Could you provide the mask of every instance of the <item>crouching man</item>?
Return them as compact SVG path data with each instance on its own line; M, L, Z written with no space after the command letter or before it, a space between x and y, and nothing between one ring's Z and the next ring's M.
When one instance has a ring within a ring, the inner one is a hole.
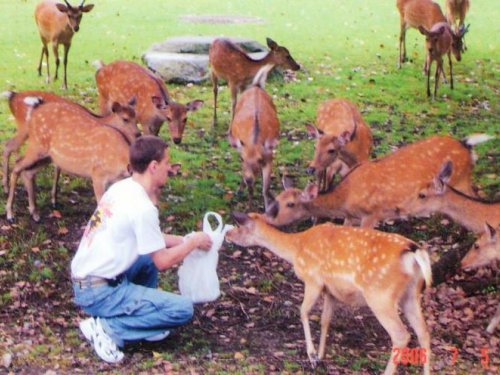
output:
M157 341L167 337L171 329L185 324L191 320L194 307L188 298L157 289L158 271L163 271L181 261L195 248L209 250L211 245L211 239L201 231L185 239L181 236L166 235L161 232L157 204L161 189L166 183L168 176L176 173L181 165L170 164L166 142L157 137L144 136L137 139L130 148L130 162L132 176L113 184L105 193L88 223L75 256L72 261L71 268L75 303L92 316L80 322L79 327L85 337L91 344L99 357L108 363L117 363L123 359L123 354L119 349L125 342L142 340Z

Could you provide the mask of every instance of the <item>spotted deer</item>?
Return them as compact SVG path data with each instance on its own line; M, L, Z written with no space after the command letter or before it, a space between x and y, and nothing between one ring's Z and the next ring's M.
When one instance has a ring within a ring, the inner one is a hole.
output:
M272 99L268 93L257 84L245 90L238 100L228 135L228 139L231 146L237 149L240 155L243 173L240 190L246 185L248 189L250 205L252 203L256 174L260 171L262 175L262 194L267 208L272 198L269 192L272 168L273 152L278 143L280 125L275 106Z
M42 76L42 63L44 56L46 56L47 74L47 82L50 81L48 44L51 43L56 65L54 80L58 79L59 57L58 48L61 43L64 47L64 77L63 88L67 89L67 69L68 55L74 33L79 31L79 27L83 14L90 12L95 5L91 4L84 5L85 0L78 6L72 6L65 0L65 5L52 0L43 0L36 6L35 13L35 19L43 46L38 67L38 75Z
M128 175L129 149L130 144L140 134L135 123L124 126L118 126L104 123L76 106L61 102L52 102L44 103L39 97L28 97L23 100L33 109L29 113L27 146L23 157L17 161L11 173L9 191L6 207L7 219L11 222L14 217L12 208L18 176L21 174L28 194L29 211L34 221L39 221L40 217L36 209L36 198L34 188L34 177L39 169L50 162L63 171L75 175L92 179L96 200L100 199L108 184Z
M417 215L414 204L414 198L435 176L445 161L451 160L456 167L450 179L451 185L469 194L475 194L472 184L471 175L473 160L470 150L473 145L485 141L485 136L472 136L461 142L449 136L433 136L406 146L387 156L362 163L351 170L330 192L318 195L318 185L309 184L303 191L285 184L285 190L279 194L266 212L270 223L277 225L284 225L310 217L345 218L347 223L360 222L361 227L375 227L380 221L403 218Z
M461 262L461 267L465 269L470 268L475 268L487 265L492 262L500 260L500 242L498 239L498 232L500 229L500 225L496 224L496 228L486 223L484 226L484 232L468 252ZM495 314L488 326L486 330L492 335L500 322L500 305L499 303Z
M218 80L221 78L227 81L231 93L232 107L231 115L234 117L238 92L242 92L252 81L259 70L263 68L269 71L276 66L281 66L286 69L290 69L296 71L300 69L300 65L294 60L287 48L280 46L270 38L265 39L270 50L262 59L257 60L252 58L241 48L228 39L222 38L217 38L212 43L209 49L209 63L211 67L211 78L213 86L214 103L213 124L215 126L217 119L217 110Z
M363 119L360 112L353 103L346 99L339 98L325 101L318 106L316 122L317 127L311 124L306 124L308 134L316 139L314 156L306 171L309 174L316 174L320 190L325 191L331 188L334 175L338 172L342 177L356 164L368 160L373 144L372 132Z
M318 225L300 233L284 233L266 223L265 217L254 213L246 214L234 212L233 216L238 226L227 233L225 239L242 247L258 246L266 248L281 258L291 263L297 277L305 283L304 296L300 311L300 315L305 335L307 354L313 368L324 357L328 328L336 306L336 301L355 306L368 305L378 320L390 336L392 344L391 356L385 369L385 374L394 374L397 367L397 351L406 347L410 339L410 335L399 317L398 304L417 335L421 350L425 351L424 374L430 374L430 336L421 310L420 297L423 285L430 287L432 278L430 260L426 251L420 248L412 241L402 236L368 229L339 226L329 223ZM324 298L321 320L321 330L319 350L317 353L313 343L309 323L309 313L322 293Z
M403 62L407 61L406 45L405 38L407 29L411 27L418 29L421 27L430 32L434 25L439 24L448 23L439 5L431 0L397 0L397 7L400 14L400 32L399 47L400 51L399 58L399 68L401 68ZM451 40L449 47L457 60L460 61L463 41L462 40L464 32L455 34L451 32ZM427 66L427 58L424 67L425 74L430 66ZM438 28L433 31L438 31ZM445 42L440 43L445 45Z
M450 181L455 167L452 161L446 161L434 178L426 187L419 191L414 202L414 206L412 210L421 215L427 215L435 213L441 213L446 215L469 230L479 234L484 233L484 223L486 222L495 227L500 225L500 202L490 202L474 197L469 196L453 187Z
M28 123L32 107L24 102L24 99L28 97L35 97L44 102L61 102L74 107L94 117L102 123L120 127L121 126L136 126L135 105L135 97L132 97L126 105L115 102L112 107L112 113L107 116L102 116L95 114L79 104L58 95L48 92L33 90L29 90L21 92L7 91L2 94L7 97L9 102L9 107L16 123L16 134L11 138L6 141L3 153L3 168L2 185L5 193L8 193L9 160L12 153L17 153L19 149L28 137ZM56 207L57 195L57 186L60 174L60 169L55 166L55 172L51 195L52 206Z
M171 138L176 145L181 143L189 112L193 112L199 109L203 104L202 100L196 99L186 104L176 103L170 96L164 82L149 70L131 61L117 61L107 64L97 61L96 81L99 97L100 112L105 115L110 113L113 102L123 102L134 95L137 99L136 109L138 121L142 124L144 134L158 135L163 122L167 120Z

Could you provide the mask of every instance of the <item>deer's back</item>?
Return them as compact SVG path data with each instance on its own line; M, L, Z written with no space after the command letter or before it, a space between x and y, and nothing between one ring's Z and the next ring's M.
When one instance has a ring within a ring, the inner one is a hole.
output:
M259 67L255 63L242 49L227 39L217 39L212 42L209 51L209 61L212 69L217 76L222 78L227 81L242 83L247 81L254 77Z
M14 93L9 102L9 107L19 127L24 127L26 122L27 115L30 108L23 100L27 97L37 97L41 98L45 102L60 102L69 103L69 100L62 97L53 93L36 90L29 90L17 93Z
M430 0L411 0L402 4L403 16L405 21L409 27L417 28L420 26L424 26L428 31L435 23L442 22L447 22L438 4Z
M231 125L231 133L237 138L245 142L253 138L254 130L255 126L259 126L258 139L262 141L268 139L275 139L279 137L279 121L273 101L267 92L259 87L252 87L244 91L238 100L235 111L235 115Z
M168 101L169 99L167 88L163 82L146 69L135 63L127 61L116 61L105 65L96 72L96 81L98 89L100 95L107 99L108 103L112 102L127 103L134 94L137 100L136 109L137 115L141 123L148 122L144 120L154 115L155 108L151 98L157 96Z

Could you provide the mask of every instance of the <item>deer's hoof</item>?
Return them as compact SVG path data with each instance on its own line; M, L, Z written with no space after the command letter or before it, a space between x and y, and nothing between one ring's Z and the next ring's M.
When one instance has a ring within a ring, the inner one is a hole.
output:
M318 365L320 361L319 357L318 357L317 353L313 352L315 353L311 353L308 355L309 359L312 369L315 369Z

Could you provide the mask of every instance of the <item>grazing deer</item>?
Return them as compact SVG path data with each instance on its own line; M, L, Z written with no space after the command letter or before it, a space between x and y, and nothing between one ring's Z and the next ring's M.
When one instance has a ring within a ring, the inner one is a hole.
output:
M29 115L27 148L23 157L16 162L11 174L9 193L6 205L7 220L12 221L14 216L12 209L16 185L19 174L23 177L25 187L28 193L29 211L34 221L38 221L40 217L36 209L36 200L34 188L34 178L37 171L52 160L55 166L68 173L92 179L96 200L100 199L108 184L128 175L129 149L130 144L140 134L135 123L120 127L103 123L77 106L61 102L49 102L45 104L37 97L27 97L24 101L33 108Z
M446 215L466 228L476 233L484 233L484 221L496 227L500 224L500 202L490 202L474 197L468 196L450 185L450 180L454 167L452 161L446 161L442 166L439 172L429 185L421 190L418 194L413 210L422 215L427 215L438 212Z
M139 122L143 127L143 133L157 135L163 122L167 121L172 139L175 144L180 144L187 121L187 113L196 111L203 105L203 101L198 99L185 104L175 103L169 95L164 82L149 70L131 61L116 61L105 65L99 61L96 76L96 80L99 97L99 105L102 114L109 114L113 102L124 102L134 95L137 99L136 113Z
M400 49L399 60L399 68L401 68L402 63L407 61L406 44L405 40L406 30L410 27L418 29L422 27L426 30L430 31L435 24L447 22L445 17L439 5L431 0L397 0L397 5L400 15L400 36L399 45ZM458 62L461 59L462 43L463 34L467 31L462 29L462 32L456 34L451 31L451 39L450 48ZM427 58L424 66L424 72L427 73ZM448 51L447 49L443 54Z
M211 45L209 51L209 62L211 66L211 78L213 86L214 103L213 124L215 126L217 119L217 109L218 79L221 78L227 81L231 93L232 105L232 117L234 117L237 97L238 92L242 92L252 81L259 70L263 68L269 71L277 65L289 69L296 71L301 68L292 57L287 48L280 46L270 38L266 39L270 51L266 56L259 60L252 59L248 54L239 47L227 39L220 38L214 40Z
M368 159L372 149L373 141L371 130L364 121L359 111L353 103L345 99L332 99L321 103L318 108L316 121L317 127L311 124L306 124L308 134L316 139L314 157L306 170L307 174L316 174L320 190L325 191L330 190L334 175L339 172L342 177L355 165Z
M48 44L51 43L56 65L54 80L57 80L58 76L59 60L58 48L61 43L64 47L64 80L63 87L67 90L67 67L68 55L74 33L78 32L83 13L89 13L95 5L91 4L84 5L85 0L78 6L72 6L65 0L64 1L66 5L50 0L43 0L36 6L35 13L35 19L43 46L38 67L38 75L42 76L42 63L44 55L46 56L47 74L47 83L50 82L49 61Z
M495 261L500 260L500 242L498 239L498 232L500 229L500 225L496 226L497 230L489 224L485 224L484 232L482 236L475 242L473 246L462 260L461 267L465 269L470 268L475 268L483 266ZM490 333L493 334L500 321L500 305L499 303L495 314L488 326L486 330Z
M460 28L464 26L465 17L469 9L470 5L469 0L446 0L446 14L447 20L449 24L455 27L455 31L458 32ZM457 26L456 22L457 19L459 21Z
M318 361L324 357L328 329L335 307L335 300L354 306L368 305L378 320L390 336L392 343L392 351L384 374L393 374L397 368L397 351L406 347L410 339L410 335L399 317L398 304L417 335L421 350L425 352L424 373L430 374L430 336L420 307L420 297L423 285L430 286L432 278L430 260L426 251L419 248L414 242L400 235L380 232L376 230L338 226L329 223L318 225L300 233L285 233L267 224L263 215L255 214L232 213L238 226L226 233L226 240L243 247L258 246L266 248L292 264L296 275L305 285L303 302L299 311L305 335L307 353L311 364L314 368ZM309 312L323 292L324 302L321 319L321 333L318 354L312 341L309 323Z
M8 185L9 165L10 155L14 152L16 153L28 137L28 125L30 114L32 107L24 102L24 99L28 97L36 97L45 103L50 102L61 102L81 110L89 114L103 123L118 126L136 126L135 105L135 98L131 98L126 106L116 102L112 105L112 113L105 117L95 114L84 107L61 96L48 92L31 90L21 92L7 91L2 94L8 98L11 112L15 119L17 127L15 136L9 139L5 144L3 154L3 170L2 185L5 193L8 194ZM60 173L60 169L56 166L51 196L52 204L55 208L57 199L57 186Z
M243 174L240 186L240 192L246 184L249 192L249 200L252 205L256 174L260 171L262 172L262 191L266 209L272 199L269 192L272 168L273 152L278 142L280 125L275 106L269 94L257 84L245 90L238 100L228 135L228 139L231 146L237 149L241 156Z
M284 225L313 216L334 218L339 217L346 218L348 222L361 220L361 227L375 227L380 221L407 217L419 213L415 209L414 198L435 176L445 161L451 160L456 167L451 177L450 184L470 194L475 194L472 186L471 175L473 163L470 148L475 144L485 141L484 137L472 136L461 142L448 136L434 136L418 142L408 145L389 155L381 158L364 162L354 168L328 193L318 195L318 185L310 184L302 191L285 184L285 190L279 194L266 212L271 224Z

